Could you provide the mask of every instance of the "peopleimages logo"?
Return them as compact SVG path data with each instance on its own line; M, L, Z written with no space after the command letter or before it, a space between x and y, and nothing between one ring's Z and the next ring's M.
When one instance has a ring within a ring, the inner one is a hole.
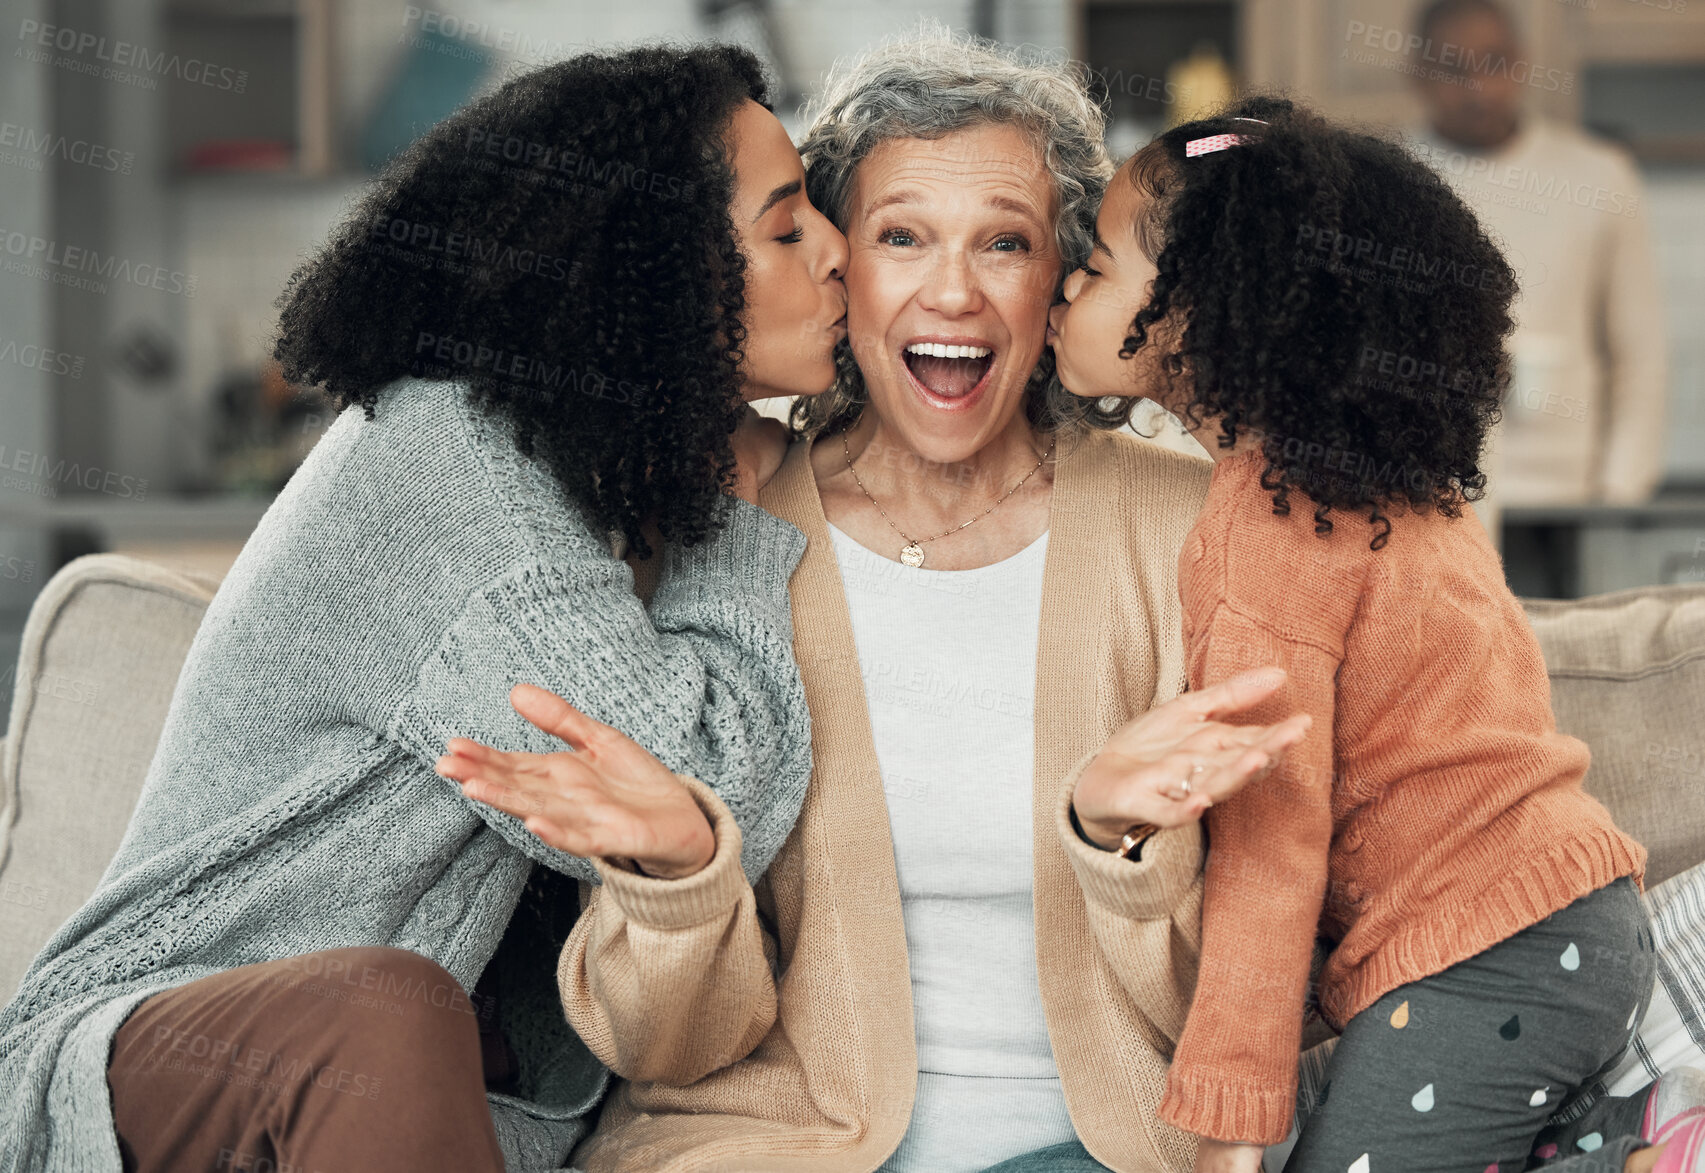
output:
M1417 492L1430 491L1434 478L1420 466L1401 465L1389 460L1382 461L1361 453L1295 437L1286 437L1283 447L1284 460L1343 474L1338 480L1368 487L1403 486Z
M474 264L491 269L507 269L556 281L566 281L576 274L567 259L529 249L519 249L494 239L484 239L464 232L446 231L436 225L397 217L384 217L375 220L370 227L370 238L399 246L403 259L411 259L424 267L436 264L449 272L469 272Z
M431 353L437 364L421 364L421 373L453 378L459 373L457 368L484 371L509 382L535 385L552 390L570 388L581 394L622 404L638 404L648 391L645 386L609 376L589 368L582 371L470 340L421 332L417 338L416 357Z
M8 447L0 443L0 474L15 472L49 482L44 485L27 486L10 484L11 477L0 479L0 483L10 487L29 488L45 496L56 496L58 485L78 485L91 492L102 492L116 497L140 500L145 496L148 479L121 475L93 466L86 467L62 459L52 462L43 454Z
M1472 79L1505 76L1519 85L1566 94L1574 92L1574 75L1566 71L1538 66L1526 60L1493 53L1477 53L1473 48L1444 41L1436 41L1399 29L1352 20L1347 23L1343 56L1364 64L1383 64L1367 54L1352 53L1349 46L1358 39L1365 48L1405 57L1400 65L1384 65L1416 76L1445 81L1472 83ZM1414 56L1436 68L1415 64Z
M240 94L246 91L248 72L215 65L195 58L151 50L144 46L66 27L26 19L21 22L15 56L38 62L79 68L84 72L105 72L120 80L132 80L119 72L129 70L156 77L173 77L186 82ZM41 50L54 50L68 57L56 58ZM93 66L88 58L105 64L105 68Z
M1556 173L1523 167L1422 142L1411 143L1412 152L1435 169L1485 186L1533 197L1533 201L1559 201L1581 208L1624 216L1636 216L1639 212L1639 201L1636 195L1574 180ZM1544 215L1549 205L1539 202L1516 205ZM1491 192L1493 202L1512 203Z
M16 340L0 336L0 362L13 363L48 374L80 379L85 367L85 357L30 343L21 344Z
M1423 291L1440 282L1471 288L1490 288L1497 275L1484 267L1461 263L1448 256L1427 253L1408 243L1394 244L1371 237L1353 235L1328 224L1305 224L1300 225L1295 243L1302 261L1319 266L1364 265L1371 272L1382 271L1396 283L1412 278L1403 287ZM1307 250L1325 255L1321 257L1307 257Z
M518 136L498 136L479 128L470 128L465 144L471 153L483 154L486 158L476 161L483 166L497 165L498 159L532 171L552 171L564 178L589 179L599 184L615 183L634 192L666 199L692 198L696 186L676 176L649 170L629 162L606 159L601 161L557 145L531 141Z
M472 45L482 49L496 49L506 54L519 55L529 67L573 55L581 47L579 43L532 36L518 29L494 25L453 13L411 5L404 7L404 37L411 26L418 26L419 32L460 45Z
M185 296L194 296L197 279L185 273L145 263L136 264L125 258L74 245L68 245L0 227L0 252L17 260L7 267L10 272L13 264L27 269L36 264ZM45 276L44 271L26 275Z
M1485 392L1493 386L1493 381L1466 368L1451 369L1430 359L1364 345L1358 364L1358 372L1353 381L1362 386L1407 387L1425 387L1456 393Z
M120 152L111 147L23 126L7 121L0 121L0 148L12 148L35 161L57 159L106 171L130 175L134 162L134 153ZM8 161L6 152L0 154L0 161Z

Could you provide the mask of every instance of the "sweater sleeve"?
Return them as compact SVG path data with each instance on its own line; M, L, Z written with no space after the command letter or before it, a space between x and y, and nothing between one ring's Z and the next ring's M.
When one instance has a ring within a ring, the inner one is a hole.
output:
M681 778L715 828L716 846L711 862L696 875L675 881L648 877L604 859L594 861L604 879L565 944L558 966L558 981L567 1020L601 1062L623 1078L686 1085L747 1057L775 1023L777 1003L770 958L752 887L738 866L741 833L727 807L701 781Z
M1640 214L1611 216L1597 301L1602 315L1606 366L1607 421L1597 492L1610 504L1640 503L1648 500L1663 475L1668 401L1667 358L1663 299L1648 226L1649 216L1641 209ZM1616 181L1632 198L1641 199L1641 181L1635 169L1619 156Z
M1288 672L1287 683L1274 696L1236 719L1236 723L1270 723L1302 710L1315 718L1311 730L1273 772L1208 811L1201 959L1194 999L1158 1114L1176 1127L1221 1141L1272 1144L1283 1140L1293 1123L1299 1046L1313 949L1327 885L1327 856L1332 832L1333 724L1337 655L1304 640L1283 637L1222 601L1195 640L1191 677L1205 687L1247 668L1280 663Z
M1135 1007L1153 1029L1157 1045L1163 1042L1168 1053L1176 1047L1189 1003L1179 993L1192 989L1199 960L1202 893L1203 832L1199 823L1158 832L1143 845L1137 859L1122 858L1085 841L1071 822L1071 806L1075 788L1093 753L1085 758L1067 774L1056 809L1055 828L1085 898L1090 926L1100 952Z
M718 794L742 829L741 867L750 879L762 875L796 819L810 773L810 718L793 651L788 579L803 552L804 538L793 526L747 503L736 501L724 528L690 550L671 543L649 611L633 591L632 571L601 544L589 543L575 554L523 560L470 597L421 665L416 682L390 721L389 734L430 767L451 737L464 736L510 751L553 752L565 747L518 716L507 701L512 685L524 681L555 691L583 712L630 735L676 773L697 777ZM549 847L512 815L463 797L454 782L443 784L514 846L553 869L597 884L600 875L590 862Z

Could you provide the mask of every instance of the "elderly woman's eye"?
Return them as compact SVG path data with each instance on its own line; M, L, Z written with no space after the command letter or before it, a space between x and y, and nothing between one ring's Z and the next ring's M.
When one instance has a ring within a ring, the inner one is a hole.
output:
M908 247L916 241L913 235L908 231L900 229L891 229L883 232L878 237L879 243L890 244L896 244L902 247Z
M1031 246L1029 241L1025 237L1016 235L1008 235L997 239L994 243L996 248L1002 251L1029 251ZM1000 248L1004 245L1015 247Z

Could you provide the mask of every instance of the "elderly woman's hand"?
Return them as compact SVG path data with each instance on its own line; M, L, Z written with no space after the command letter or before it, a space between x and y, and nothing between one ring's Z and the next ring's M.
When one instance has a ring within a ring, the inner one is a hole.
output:
M526 827L546 843L572 855L629 858L645 875L680 879L702 870L714 855L715 841L711 824L689 792L659 760L620 731L589 718L552 692L529 684L517 684L510 694L511 705L530 723L567 743L574 750L540 754L503 752L468 739L452 739L436 765L437 772L461 783L465 795L522 819Z
M1143 714L1117 731L1081 775L1073 796L1073 807L1086 838L1108 851L1118 847L1125 832L1135 824L1150 823L1165 829L1198 820L1207 808L1272 770L1286 749L1300 741L1313 721L1307 714L1297 714L1275 725L1228 725L1218 719L1253 708L1282 686L1286 674L1277 667L1246 671L1198 692L1188 692Z

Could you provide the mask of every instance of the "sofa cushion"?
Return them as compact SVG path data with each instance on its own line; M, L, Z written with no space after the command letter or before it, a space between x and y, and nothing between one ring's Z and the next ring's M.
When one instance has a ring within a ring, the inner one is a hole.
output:
M1606 806L1619 825L1648 849L1646 884L1649 888L1705 860L1705 585L1687 584L1633 589L1571 601L1522 600L1542 647L1552 685L1552 702L1559 728L1587 742L1593 755L1585 787Z
M93 892L124 834L149 766L184 659L216 584L118 554L73 560L45 585L29 614L22 641L7 739L0 757L0 1002L9 999L36 952Z
M1651 916L1657 963L1652 1001L1631 1044L1614 1070L1603 1077L1609 1095L1629 1096L1660 1075L1684 1066L1705 1068L1705 952L1705 864L1699 864L1657 885L1646 894L1645 903Z

